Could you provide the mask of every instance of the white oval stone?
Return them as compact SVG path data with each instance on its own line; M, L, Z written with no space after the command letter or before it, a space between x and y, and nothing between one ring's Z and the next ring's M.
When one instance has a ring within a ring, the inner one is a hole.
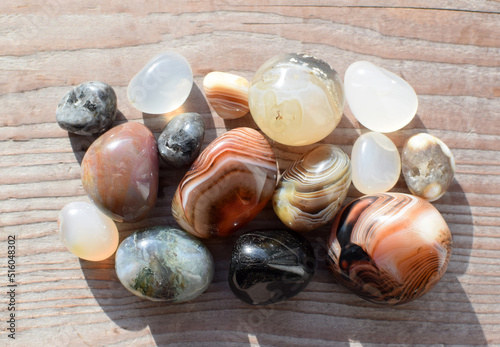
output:
M344 81L346 97L347 101L352 112L356 118L362 125L371 130L384 133L396 131L404 127L412 120L416 113L418 106L418 98L413 88L404 80L393 73L366 61L359 61L350 65L346 71Z
M401 159L397 148L393 142L385 135L375 132L369 132L360 136L355 142L353 146L351 155L352 177L352 181L354 185L361 193L370 194L385 192L391 189L397 183L401 169Z
M174 52L166 52L156 56L152 59L133 77L128 86L127 93L128 100L135 108L144 113L159 114L170 112L181 106L186 100L190 93L193 82L193 75L189 62L181 55Z
M59 215L58 226L62 241L68 250L80 258L92 261L101 261L111 256L117 250L119 239L118 230L113 220L104 214L95 206L86 202L73 202L68 204L60 211Z

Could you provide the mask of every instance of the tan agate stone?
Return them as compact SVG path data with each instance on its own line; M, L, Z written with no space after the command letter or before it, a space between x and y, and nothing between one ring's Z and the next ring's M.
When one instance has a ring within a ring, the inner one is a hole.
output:
M242 117L249 112L248 101L248 94L249 84L248 80L243 77L234 74L222 72L212 72L207 74L203 81L203 86L207 99L216 112L221 118L228 119L234 119Z
M336 127L341 119L345 101L343 83L337 72L325 62L314 57L302 54L288 54L271 58L259 68L251 82L249 93L249 106L253 119L263 132L273 140L282 144L294 146L302 146L318 142L330 134Z
M407 185L411 193L432 202L440 198L447 190L453 179L455 171L455 163L453 155L447 145L439 139L427 133L421 133L411 137L405 144L402 153L402 171Z
M336 215L347 195L351 180L351 167L349 157L338 147L327 143L314 148L303 155L284 172L273 197L273 207L275 212L284 224L296 231L311 231L330 222Z

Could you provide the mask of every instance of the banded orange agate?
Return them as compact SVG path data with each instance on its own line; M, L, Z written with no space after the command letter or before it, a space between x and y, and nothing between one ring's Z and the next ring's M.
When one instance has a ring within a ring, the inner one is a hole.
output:
M202 238L230 235L254 218L265 206L271 198L275 189L277 173L277 165L274 153L270 145L261 133L249 128L236 128L222 135L216 139L202 152L181 181L177 189L172 202L172 212L175 219L183 229L196 236Z
M234 74L223 72L218 72L214 71L206 75L203 82L203 86L207 99L216 112L221 118L228 119L234 119L242 117L249 112L248 97L249 81L243 77Z
M333 224L328 246L328 259L329 267L335 279L353 292L366 300L381 304L397 305L412 301L430 290L441 278L445 272L451 255L452 245L452 236L446 222L437 209L425 200L415 196L399 193L384 193L362 197L353 201L338 214Z

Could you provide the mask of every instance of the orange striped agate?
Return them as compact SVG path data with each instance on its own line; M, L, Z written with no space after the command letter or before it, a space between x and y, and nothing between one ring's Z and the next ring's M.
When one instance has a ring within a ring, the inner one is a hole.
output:
M446 270L451 255L452 237L447 224L437 209L428 202L418 197L400 193L385 193L362 197L350 203L336 216L328 244L328 255L329 267L336 280L361 297L375 303L395 305L406 303L426 293L440 280Z
M224 72L211 72L204 78L203 87L207 98L209 102L220 117L226 119L234 119L242 117L249 112L248 97L249 82L244 77Z
M248 128L236 128L222 135L216 139L202 152L180 183L176 191L172 204L172 213L179 225L185 230L198 237L205 238L230 235L254 218L265 206L272 196L276 185L277 165L274 153L269 143L258 131Z

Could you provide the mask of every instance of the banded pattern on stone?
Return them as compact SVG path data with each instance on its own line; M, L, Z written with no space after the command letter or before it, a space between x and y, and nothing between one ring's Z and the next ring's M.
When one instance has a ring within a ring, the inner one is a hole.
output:
M248 128L236 128L222 135L216 139L202 152L181 181L176 191L172 204L172 214L182 228L195 236L206 238L213 236L223 236L231 234L254 218L265 206L272 196L276 185L277 167L275 156L271 147L265 138L258 131Z
M234 119L242 117L249 112L248 97L249 81L240 76L223 72L210 72L204 79L203 86L207 99L216 112L221 118L228 119Z
M336 280L364 299L377 303L394 305L406 303L426 293L440 280L446 270L451 255L452 237L447 224L437 209L425 200L415 196L399 193L384 193L358 198L345 207L335 219L328 244L328 255L329 267Z
M273 197L273 206L277 215L285 225L296 231L311 231L330 222L335 216L346 197L351 181L351 167L349 158L339 147L328 144L318 146L307 152L296 161L284 172Z

